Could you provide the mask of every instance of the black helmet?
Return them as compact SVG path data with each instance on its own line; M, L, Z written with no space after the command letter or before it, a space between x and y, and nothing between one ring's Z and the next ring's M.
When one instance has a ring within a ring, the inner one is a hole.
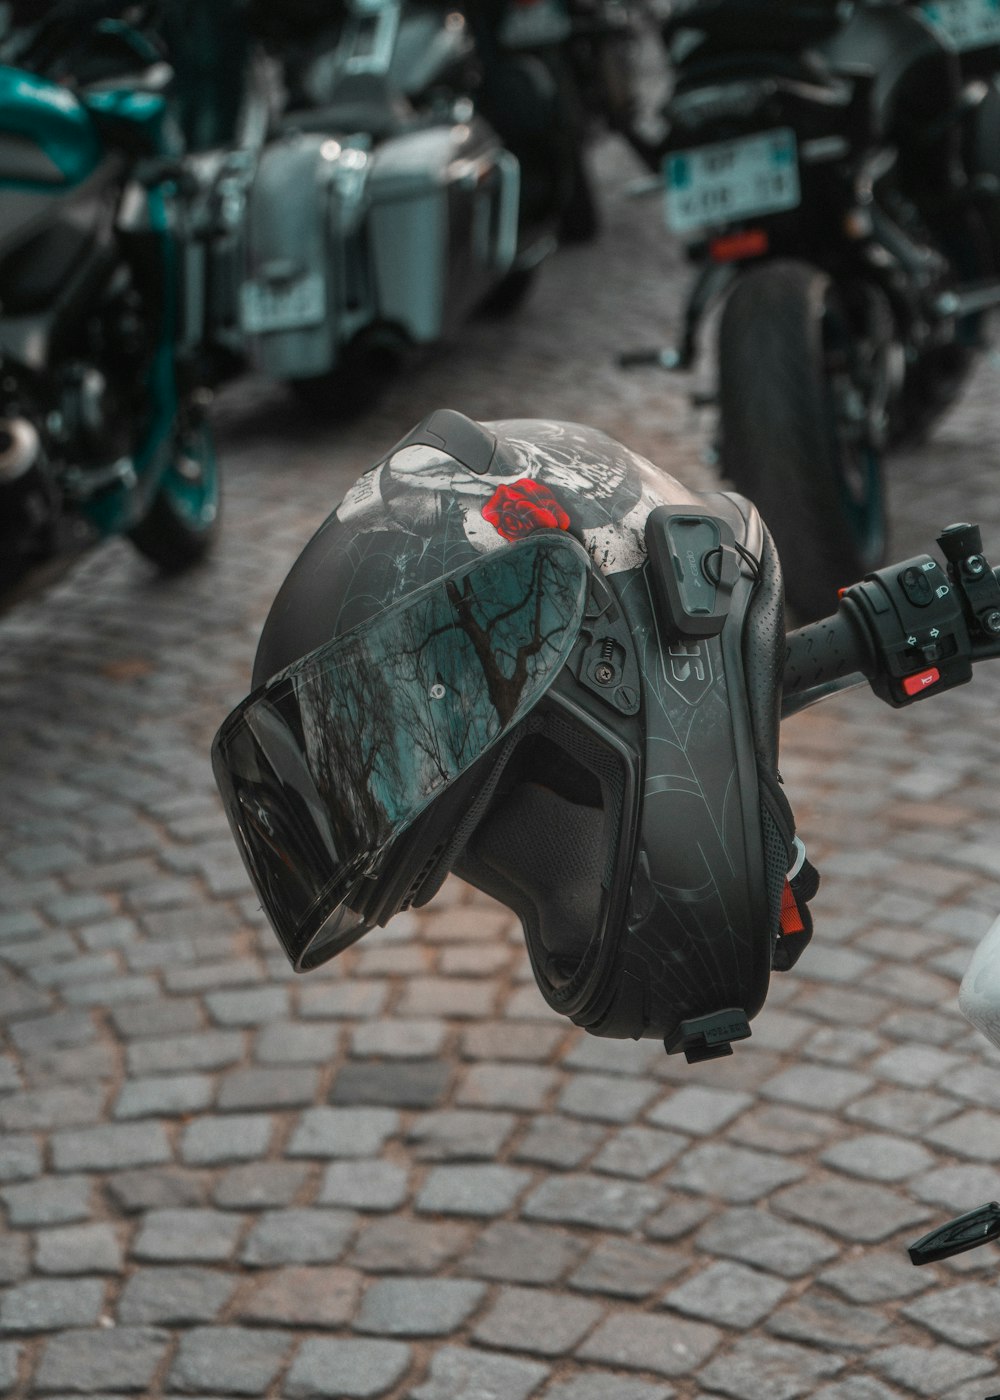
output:
M539 986L550 1004L596 1035L656 1036L693 1059L726 1052L764 1002L771 966L789 966L808 933L788 899L787 877L797 858L791 813L776 777L783 634L782 582L773 544L753 505L730 493L697 494L597 430L544 420L480 424L447 409L433 414L354 485L302 552L276 598L261 635L250 696L222 725L212 750L216 778L245 863L279 939L298 971L314 967L402 909L427 903L451 870L517 912Z

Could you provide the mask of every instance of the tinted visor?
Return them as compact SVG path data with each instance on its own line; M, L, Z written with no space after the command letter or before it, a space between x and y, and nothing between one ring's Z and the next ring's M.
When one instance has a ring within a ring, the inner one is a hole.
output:
M532 709L566 662L578 636L586 602L590 567L585 551L569 534L545 530L440 580L299 661L249 697L224 722L213 744L213 769L232 830L262 906L292 962L299 968L315 965L353 941L365 922L351 906L362 880L376 878L384 851L426 807Z

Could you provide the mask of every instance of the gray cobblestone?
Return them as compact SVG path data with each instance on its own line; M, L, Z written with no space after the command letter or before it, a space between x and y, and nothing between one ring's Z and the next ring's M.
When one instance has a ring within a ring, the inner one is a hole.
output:
M902 1091L885 1091L857 1100L846 1109L846 1117L901 1136L917 1136L942 1120L955 1115L955 1101L933 1091L908 1090Z
M29 1227L69 1223L87 1219L90 1215L92 1184L89 1178L82 1176L59 1178L45 1177L38 1180L5 1188L0 1195L6 1207L8 1224L13 1227Z
M472 1337L488 1346L552 1357L568 1354L598 1322L604 1311L601 1306L588 1300L552 1291L503 1286L499 1291L491 1307L475 1326Z
M359 980L344 982L328 982L320 981L302 988L299 994L299 1013L306 1018L375 1018L384 1011L388 995L388 987L384 981Z
M219 1163L254 1159L266 1153L273 1131L272 1119L266 1114L234 1114L230 1115L203 1115L186 1126L180 1144L180 1156L186 1164L197 1166L214 1165Z
M402 1164L374 1159L352 1159L334 1163L326 1168L316 1204L338 1206L362 1210L385 1211L398 1209L408 1197L408 1170Z
M424 1160L477 1159L495 1160L516 1128L517 1120L513 1114L469 1109L431 1111L417 1116L411 1124L407 1140L414 1148L416 1157Z
M734 1204L750 1203L770 1194L778 1188L800 1180L806 1174L803 1167L783 1157L732 1146L726 1143L706 1142L686 1152L669 1177L670 1184L678 1189L717 1196Z
M123 1086L113 1109L114 1117L120 1120L146 1117L183 1115L193 1113L205 1108L211 1103L214 1092L214 1084L208 1076L196 1074L186 1074L127 1080Z
M331 1158L371 1157L378 1154L386 1140L399 1131L400 1115L394 1110L386 1108L334 1108L320 1107L307 1110L302 1114L287 1148L288 1156Z
M800 1064L780 1073L761 1087L766 1097L812 1109L839 1110L871 1089L874 1082L870 1076L843 1069L835 1069L817 1065Z
M9 1183L22 1181L38 1176L42 1169L41 1151L36 1140L28 1134L20 1135L0 1134L0 1182Z
M353 1030L351 1038L351 1054L360 1057L383 1056L393 1059L421 1059L436 1056L441 1052L448 1030L448 1024L440 1019L395 1018L391 1020L374 1020L360 1024Z
M577 1073L571 1077L559 1098L558 1109L562 1112L578 1117L612 1123L626 1124L635 1120L651 1099L659 1095L660 1087L655 1081L596 1074Z
M107 1178L106 1187L109 1196L117 1208L126 1214L155 1209L202 1205L207 1200L209 1184L204 1173L184 1170L172 1166L164 1168L153 1168L119 1172Z
M217 1095L217 1106L224 1111L233 1111L272 1108L276 1109L307 1106L314 1102L318 1086L318 1072L314 1067L296 1066L283 1066L274 1068L235 1069L223 1076Z
M235 1312L242 1322L328 1328L350 1323L355 1313L363 1279L357 1271L341 1267L290 1266L261 1273L244 1282Z
M954 1155L993 1163L1000 1158L1000 1118L996 1113L977 1110L968 1110L957 1115L928 1130L924 1135L927 1141L946 1150Z
M505 1400L525 1400L536 1392L549 1373L549 1368L543 1364L467 1348L451 1346L440 1348L431 1359L428 1378L411 1392L412 1400L478 1400L487 1396Z
M711 1263L679 1286L666 1293L662 1301L667 1308L719 1325L744 1329L755 1326L770 1314L788 1290L788 1283L735 1262L720 1261Z
M678 1240L688 1234L704 1221L712 1212L712 1207L705 1201L680 1197L669 1202L666 1208L647 1219L644 1226L645 1233L651 1238L659 1240Z
M502 1165L440 1165L431 1169L416 1197L417 1211L484 1217L496 1216L507 1211L532 1179L528 1171Z
M185 1393L204 1394L214 1391L232 1395L261 1396L275 1379L291 1349L291 1339L287 1332L257 1328L220 1327L192 1329L183 1335L169 1377L169 1389Z
M276 1021L263 1027L255 1038L254 1055L257 1062L281 1064L312 1063L324 1064L333 1059L336 1053L341 1028L335 1023L324 1024L317 1021L302 1023Z
M446 1336L458 1329L478 1307L485 1295L486 1285L474 1281L457 1279L422 1279L396 1278L377 1280L366 1291L354 1325L358 1331L395 1336Z
M117 1273L123 1270L123 1247L116 1228L111 1222L95 1221L90 1223L53 1227L38 1233L35 1254L35 1266L38 1271L49 1274L65 1274Z
M464 1058L507 1061L511 1060L541 1063L547 1060L565 1036L565 1029L561 1026L501 1021L488 1021L464 1027L461 1032L461 1050Z
M607 1141L593 1161L593 1170L638 1179L643 1179L661 1170L667 1163L675 1160L688 1144L688 1139L679 1134L639 1126L625 1128Z
M258 1267L288 1264L335 1263L343 1255L356 1229L356 1217L348 1212L329 1209L289 1208L265 1212L252 1227L246 1239L241 1255L242 1263Z
M80 1278L71 1280L45 1279L32 1279L7 1289L0 1299L0 1332L31 1332L95 1326L102 1311L106 1286L103 1279Z
M218 1318L236 1290L236 1279L218 1271L200 1267L178 1267L140 1268L127 1279L118 1302L117 1314L119 1323L170 1326L202 1324Z
M141 1260L164 1262L223 1262L232 1258L244 1222L237 1216L205 1208L166 1208L149 1211L132 1246L132 1255Z
M447 1061L430 1060L352 1061L343 1066L337 1073L330 1095L330 1101L335 1104L352 1105L380 1104L412 1109L435 1107L444 1097L452 1073Z
M870 1363L882 1372L890 1381L908 1387L919 1395L936 1398L963 1381L989 1372L992 1364L987 1358L973 1355L942 1343L930 1348L902 1344L873 1353Z
M682 1252L630 1239L613 1237L599 1242L568 1280L570 1286L581 1291L603 1293L614 1297L640 1299L659 1291L665 1283L686 1269L687 1261Z
M14 1283L28 1274L30 1253L28 1236L5 1231L0 1234L0 1284Z
M906 1226L913 1226L928 1219L930 1212L899 1193L880 1186L816 1174L810 1180L784 1189L773 1198L774 1207L781 1212L812 1224L817 1224L848 1240L871 1243L878 1242Z
M515 1159L565 1169L581 1165L605 1140L605 1130L597 1124L550 1115L542 1114L532 1116L528 1130L514 1152Z
M717 1133L753 1103L752 1095L701 1085L691 1085L679 1089L648 1113L649 1122L685 1133L700 1135Z
M34 1390L44 1392L87 1393L104 1392L148 1394L152 1378L166 1355L170 1342L170 1334L160 1329L121 1327L112 1329L71 1329L46 1341L35 1376Z
M528 1196L521 1211L525 1218L623 1231L632 1230L663 1201L660 1192L643 1185L579 1173L546 1180Z
M456 1101L460 1104L476 1107L521 1110L541 1110L559 1081L555 1070L539 1066L476 1064L465 1071L456 1095Z
M306 1339L294 1360L285 1383L284 1394L290 1400L313 1400L317 1397L327 1397L331 1400L362 1400L383 1395L393 1388L406 1372L410 1364L411 1349L402 1342L367 1339L310 1337Z
M702 1364L716 1349L723 1337L716 1328L699 1322L632 1311L613 1311L577 1349L576 1355L581 1358L634 1370L642 1370L669 1377L686 1375Z
M93 1017L89 1012L76 1009L66 1009L45 1016L12 1024L8 1029L9 1038L17 1048L25 1053L57 1047L79 1046L94 1040L96 1033Z
M53 1133L51 1141L54 1166L57 1171L89 1170L96 1171L163 1163L171 1159L170 1145L160 1123L104 1124L94 1127Z
M969 1201L993 1200L1000 1198L1000 1171L984 1165L964 1164L938 1168L929 1172L910 1183L910 1190L921 1200L959 1214L969 1208Z
M495 1223L477 1235L473 1247L461 1263L462 1271L474 1276L514 1283L533 1284L552 1284L562 1279L581 1258L586 1248L582 1242L566 1232L548 1227L503 1221Z
M818 1293L803 1296L778 1309L767 1322L767 1330L777 1335L794 1341L824 1345L837 1352L856 1351L868 1353L879 1341L883 1344L891 1338L892 1325L889 1318L869 1307L853 1306Z
M870 1304L909 1297L920 1292L936 1281L930 1269L915 1269L901 1253L866 1250L861 1257L848 1260L819 1274L819 1281L830 1286L851 1302Z
M733 1209L711 1220L696 1237L698 1245L709 1252L745 1262L789 1278L801 1277L839 1254L838 1246L822 1234L782 1220L763 1210Z
M119 1035L127 1039L157 1037L195 1031L203 1024L203 1015L199 1002L193 998L169 998L165 997L143 1002L118 1004L110 1008L109 1015Z
M80 1125L98 1123L102 1114L104 1095L102 1090L88 1086L74 1086L66 1088L56 1087L20 1093L8 1098L0 1098L0 1128L12 1132L48 1130L73 1124Z
M798 1397L811 1395L817 1380L835 1375L844 1365L843 1359L789 1343L773 1342L755 1337L739 1340L731 1350L715 1359L700 1371L699 1378L710 1388L738 1400L759 1400L764 1395L770 1400L794 1400Z
M854 1176L885 1182L901 1181L929 1168L934 1160L931 1154L918 1144L904 1139L883 1134L864 1134L833 1145L820 1155L820 1160L827 1165Z
M242 1059L244 1046L243 1033L239 1031L203 1031L197 1034L177 1035L138 1040L129 1045L127 1052L128 1073L136 1077L201 1070L210 1071L224 1068Z
M1000 1309L997 1305L1000 1294L995 1284L988 1285L969 1283L954 1288L938 1290L903 1308L903 1315L925 1327L937 1337L958 1346L969 1347L995 1346L1000 1340Z
M307 1164L279 1161L255 1161L232 1167L220 1177L214 1188L213 1199L216 1205L225 1209L255 1209L290 1205L309 1177L310 1169Z
M469 1246L472 1227L453 1221L427 1221L402 1217L386 1217L363 1225L347 1261L353 1265L372 1273L435 1273Z

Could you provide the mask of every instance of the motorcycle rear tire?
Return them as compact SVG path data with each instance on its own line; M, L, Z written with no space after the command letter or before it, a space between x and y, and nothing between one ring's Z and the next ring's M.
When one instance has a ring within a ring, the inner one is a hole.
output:
M212 431L208 421L202 420L175 432L170 442L171 460L149 509L139 523L129 531L129 538L139 551L168 575L178 574L203 561L216 541L220 523L219 477Z
M839 336L841 353L850 334L848 318L833 280L818 268L792 261L774 261L741 275L725 303L719 330L719 400L723 474L755 503L773 536L782 565L787 603L799 622L811 621L835 612L839 590L885 561L886 524L880 455L871 447L850 442L840 423L831 372L831 335Z

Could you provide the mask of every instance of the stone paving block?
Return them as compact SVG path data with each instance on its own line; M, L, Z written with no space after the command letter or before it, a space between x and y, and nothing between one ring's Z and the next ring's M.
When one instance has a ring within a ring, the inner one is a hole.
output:
M577 1073L570 1077L560 1095L557 1106L559 1111L570 1115L602 1122L623 1124L633 1122L652 1099L659 1096L661 1088L656 1081L597 1074Z
M123 1249L118 1230L112 1222L95 1221L90 1223L53 1227L40 1231L36 1237L35 1268L42 1273L66 1275L100 1273L117 1273L123 1271Z
M171 1166L119 1172L106 1178L105 1187L110 1199L118 1210L127 1215L143 1211L175 1207L200 1206L208 1200L209 1182L205 1173Z
M595 1171L638 1179L643 1179L656 1173L669 1162L674 1161L687 1146L689 1140L679 1134L640 1126L624 1128L608 1141L594 1159L592 1165Z
M495 1014L497 990L493 982L469 978L414 977L407 979L397 1013L402 1017L429 1018L441 1017L460 1019L478 1019Z
M994 1067L984 1063L976 1063L967 1066L951 1074L947 1081L947 1085L942 1084L949 1094L968 1100L977 1108L1000 1109L1000 1089Z
M900 1400L900 1391L891 1389L879 1381L867 1376L852 1376L822 1388L814 1393L812 1400Z
M990 1166L975 1164L961 1164L937 1168L910 1182L909 1189L920 1200L942 1208L946 1211L958 1214L970 1208L969 1201L1000 1200L1000 1171Z
M136 1003L118 1004L109 1009L109 1015L119 1035L127 1039L157 1037L196 1031L203 1023L203 1014L198 1000L194 998L162 998Z
M89 1086L76 1085L68 1088L55 1087L20 1093L7 1098L0 1098L0 1129L13 1132L43 1131L69 1126L100 1123L105 1095L102 1089Z
M233 1313L242 1322L267 1325L282 1324L299 1327L326 1328L349 1324L355 1313L363 1281L362 1275L354 1270L340 1267L290 1266L265 1272L244 1281Z
M365 980L340 982L319 980L303 987L298 993L299 1014L305 1018L358 1018L365 1019L377 1017L384 1011L388 996L388 984L384 981Z
M306 1164L263 1160L232 1166L216 1182L212 1195L213 1203L223 1209L256 1209L291 1205L310 1176L310 1169Z
M437 1105L445 1095L452 1072L447 1060L398 1060L394 1061L351 1061L338 1070L329 1097L331 1103L346 1105L389 1105L401 1108L431 1108Z
M822 1027L813 1034L802 1048L801 1052L806 1058L820 1061L828 1065L849 1066L869 1058L885 1044L882 1037L873 1030L848 1026Z
M814 1172L809 1180L786 1188L772 1198L773 1207L780 1212L811 1224L820 1225L834 1234L853 1242L876 1243L903 1228L917 1225L928 1219L931 1212L900 1193L883 1187ZM919 1190L919 1181L912 1188Z
M45 1016L14 1023L8 1029L9 1038L18 1049L25 1053L54 1047L81 1046L93 1040L97 1033L92 1013L77 1009L66 1009Z
M896 1091L881 1091L857 1100L847 1107L845 1115L848 1120L867 1124L901 1136L917 1137L936 1124L955 1115L956 1101L936 1092L907 1089Z
M412 1121L406 1142L413 1146L416 1157L421 1160L478 1159L495 1160L518 1125L518 1120L513 1114L496 1111L465 1109L444 1109L418 1115Z
M717 1133L754 1102L750 1094L700 1085L690 1085L676 1091L646 1114L650 1122L683 1133L698 1135Z
M736 1262L719 1261L710 1263L677 1287L666 1293L661 1301L664 1307L717 1325L746 1329L755 1326L771 1313L788 1290L788 1283Z
M547 1061L566 1036L566 1030L554 1025L510 1022L505 1020L463 1026L460 1033L460 1045L463 1058L477 1060L523 1061L541 1063Z
M90 1128L53 1132L51 1140L53 1163L57 1171L97 1171L158 1164L171 1160L170 1144L161 1124L150 1122L130 1124L103 1124Z
M622 1298L643 1298L659 1291L665 1283L685 1270L689 1262L681 1251L630 1239L613 1237L599 1242L568 1280L570 1286L581 1291L596 1292Z
M362 1224L359 1234L347 1259L350 1264L371 1273L434 1273L469 1247L473 1227L454 1221L429 1221L393 1216Z
M153 1377L166 1355L171 1342L170 1334L162 1329L139 1327L119 1327L111 1329L72 1329L55 1336L45 1342L34 1377L34 1392L94 1393L99 1391L148 1395Z
M820 1154L820 1160L826 1165L854 1176L885 1182L902 1181L928 1169L934 1161L934 1157L917 1143L887 1134L864 1134L832 1145Z
M292 1348L292 1339L287 1332L274 1329L230 1327L196 1327L182 1335L168 1380L168 1389L173 1392L204 1395L213 1392L231 1395L258 1396L263 1394L276 1378Z
M925 1327L937 1337L961 1347L995 1347L1000 1340L1000 1288L995 1284L967 1283L954 1288L938 1289L901 1309L904 1316Z
M220 1030L136 1040L128 1046L126 1056L129 1075L137 1077L202 1070L208 1071L226 1068L242 1059L244 1052L244 1037L242 1031Z
M714 1359L699 1372L699 1379L710 1389L740 1400L795 1400L801 1396L811 1396L818 1380L835 1375L844 1365L844 1359L789 1343L769 1341L763 1338L749 1337L740 1340L728 1351Z
M993 1163L1000 1158L1000 1117L996 1113L973 1109L961 1113L927 1130L924 1136L927 1141L955 1155ZM0 1143L0 1156L2 1156L2 1143Z
M114 1118L121 1120L146 1117L175 1116L195 1113L210 1106L215 1090L214 1082L208 1076L199 1074L181 1074L128 1080L123 1084L113 1109Z
M422 1384L411 1390L408 1400L482 1400L486 1396L504 1400L526 1400L537 1393L539 1387L549 1374L549 1368L543 1364L469 1348L453 1346L440 1348L431 1358L428 1377Z
M28 1235L6 1231L0 1233L0 1284L14 1283L28 1274L30 1266L30 1254Z
M249 1266L262 1267L289 1264L324 1264L337 1262L345 1251L356 1229L357 1219L352 1213L330 1209L294 1208L264 1212L255 1222L246 1238L241 1254L241 1261Z
M359 1210L386 1211L399 1209L407 1200L409 1171L400 1163L375 1159L352 1159L333 1163L326 1168L316 1203L320 1205L339 1206Z
M549 1227L506 1221L498 1221L476 1234L472 1247L459 1266L462 1272L473 1276L515 1283L547 1285L561 1280L586 1252L584 1243L567 1232Z
M792 1224L765 1210L732 1209L709 1221L697 1236L696 1244L707 1252L742 1261L788 1278L802 1277L839 1254L839 1248L832 1240L816 1231Z
M834 1289L849 1301L854 1303L871 1304L906 1298L939 1284L939 1279L934 1269L927 1267L916 1269L902 1252L887 1252L875 1250L866 1250L857 1258L850 1259L818 1274L818 1281Z
M47 1176L37 1180L3 1189L0 1194L6 1208L8 1224L12 1227L30 1227L69 1223L88 1219L91 1212L92 1181L86 1176L55 1178Z
M399 1132L400 1115L391 1108L349 1108L317 1107L303 1112L286 1149L286 1155L323 1158L364 1158L378 1155L387 1139Z
M18 1017L32 1017L51 1008L53 1003L52 996L40 988L32 986L26 979L9 976L0 985L0 1019L7 1023L15 1021Z
M604 1308L592 1301L546 1289L542 1290L508 1286L500 1288L490 1308L476 1324L472 1334L474 1339L488 1346L551 1357L556 1357L569 1353L604 1315Z
M385 1020L377 1019L359 1024L351 1033L351 1053L359 1058L381 1056L391 1059L426 1059L437 1056L441 1053L449 1028L447 1022L439 1018L394 1018Z
M38 1176L42 1170L42 1159L39 1144L33 1136L27 1135L0 1134L0 1182L13 1183L27 1180Z
M204 1003L213 1022L220 1027L250 1027L281 1020L288 1015L290 993L287 988L279 986L261 986L209 992L204 996Z
M163 1326L197 1325L218 1319L236 1290L237 1280L227 1273L196 1266L138 1268L126 1281L118 1301L117 1316L119 1324L149 1324Z
M644 1185L580 1173L569 1173L559 1177L549 1177L529 1195L522 1206L522 1215L528 1220L545 1220L563 1224L575 1224L619 1231L631 1231L663 1202L662 1192Z
M280 1064L313 1063L324 1065L335 1058L342 1028L336 1023L276 1021L261 1028L254 1039L254 1059L261 1063Z
M620 1374L614 1374L604 1371L593 1371L553 1384L544 1391L544 1400L612 1400L660 1400L669 1400L677 1393L668 1385L630 1379Z
M806 1344L824 1345L840 1353L851 1350L867 1353L878 1343L885 1345L892 1337L893 1325L889 1317L868 1306L854 1306L816 1292L811 1292L777 1309L766 1323L766 1329L775 1335Z
M819 1114L780 1104L758 1103L751 1112L745 1114L726 1131L730 1140L752 1148L781 1153L799 1153L813 1150L828 1140L839 1138L843 1132L842 1125L831 1115Z
M556 1070L540 1066L477 1064L471 1066L464 1071L455 1097L458 1104L484 1108L523 1110L542 1110L560 1080Z
M391 1336L445 1336L457 1330L479 1306L486 1294L486 1285L472 1280L399 1277L376 1280L368 1287L353 1325L357 1331Z
M873 1087L874 1082L870 1076L844 1069L837 1069L811 1064L799 1064L781 1072L763 1086L762 1091L765 1097L783 1102L797 1104L808 1109L840 1110L851 1101L859 1098Z
M489 1217L502 1214L512 1207L517 1198L533 1179L529 1171L501 1165L472 1164L438 1166L431 1169L416 1197L415 1206L419 1212Z
M150 1210L143 1219L140 1230L132 1245L132 1254L136 1259L161 1262L225 1262L232 1258L244 1223L239 1216L204 1208L165 1208Z
M908 1044L898 1046L877 1057L870 1066L873 1073L882 1079L905 1085L923 1089L949 1080L951 1075L966 1063L960 1055L948 1052L931 1045ZM947 1090L950 1083L946 1082L941 1086Z
M678 1240L688 1234L705 1220L712 1212L711 1204L703 1201L681 1196L670 1201L664 1209L646 1220L644 1224L644 1232L651 1238L659 1240Z
M745 1204L769 1195L780 1187L800 1180L805 1174L805 1167L775 1154L753 1151L719 1142L704 1142L686 1152L668 1178L670 1185L678 1189L715 1196L734 1204Z
M387 1394L401 1379L410 1365L411 1349L404 1343L389 1340L309 1337L303 1342L287 1375L282 1393L289 1400L314 1400L318 1397L330 1400L365 1400Z
M965 1351L943 1344L928 1348L907 1344L902 1344L872 1353L868 1364L884 1374L889 1380L931 1400L935 1400L962 1382L984 1374L992 1369L992 1362L985 1357L972 1355Z
M689 1375L714 1353L722 1339L722 1333L715 1327L674 1317L645 1313L634 1310L614 1310L576 1350L578 1358L634 1370L643 1370L672 1378Z
M308 1106L313 1103L318 1089L319 1072L312 1066L283 1066L272 1068L233 1069L222 1077L217 1094L217 1106L222 1112L273 1108L277 1109Z
M96 1326L103 1308L106 1285L105 1280L97 1278L77 1278L72 1280L52 1279L31 1279L7 1289L0 1298L0 1332L32 1332Z
M179 1156L187 1165L204 1166L242 1160L252 1160L266 1154L274 1126L271 1117L265 1114L234 1114L230 1115L203 1115L188 1123L180 1140Z
M606 1141L606 1129L599 1124L547 1114L536 1114L531 1117L527 1132L517 1145L513 1153L514 1159L565 1169L581 1165Z

